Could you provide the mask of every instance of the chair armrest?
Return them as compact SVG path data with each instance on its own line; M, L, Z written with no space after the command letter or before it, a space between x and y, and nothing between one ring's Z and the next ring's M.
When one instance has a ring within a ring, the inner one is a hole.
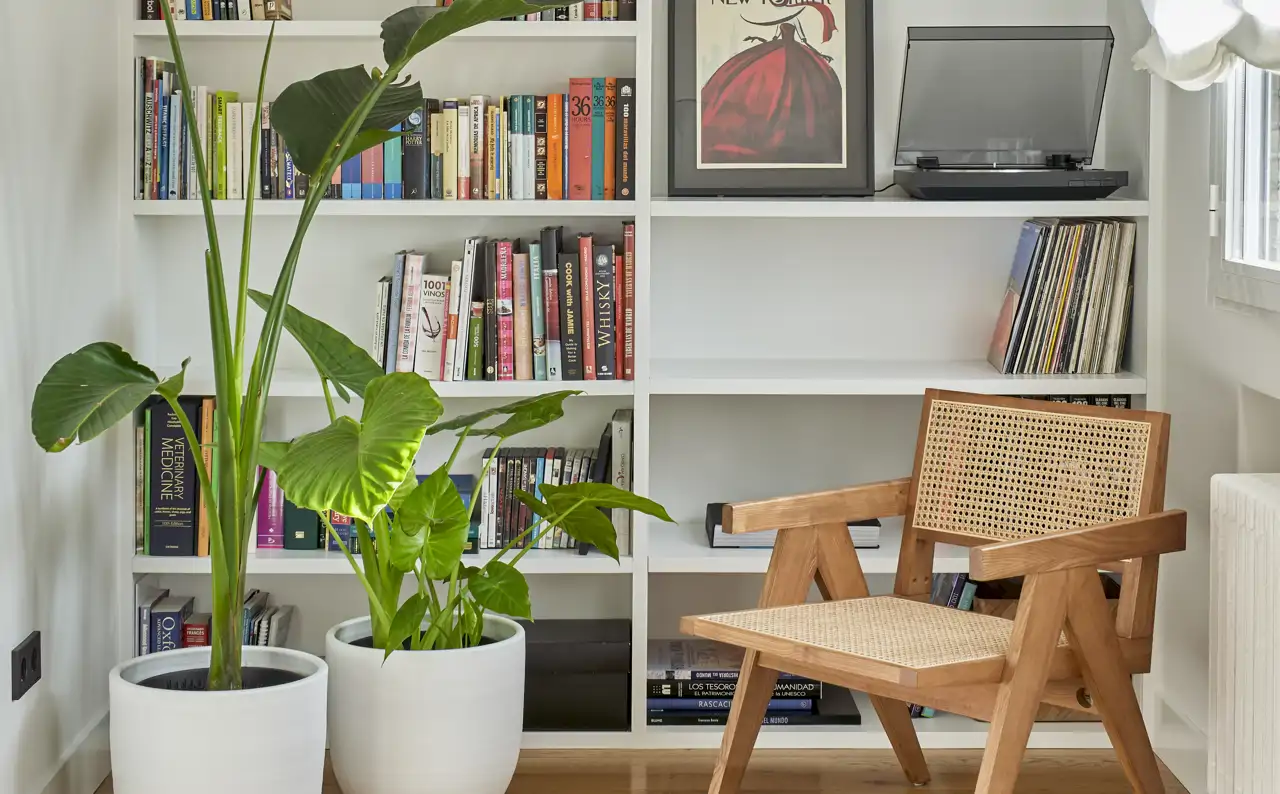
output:
M726 533L738 534L768 530L815 526L905 515L907 507L911 478L902 479L802 495L726 505L723 517L723 528Z
M982 581L1078 568L1099 566L1119 560L1145 557L1184 550L1186 546L1186 513L1180 509L1121 520L1113 523L973 548L970 552L970 577Z

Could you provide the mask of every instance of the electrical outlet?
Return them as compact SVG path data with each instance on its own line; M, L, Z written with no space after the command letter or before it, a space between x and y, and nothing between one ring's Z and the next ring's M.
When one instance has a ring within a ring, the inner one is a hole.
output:
M41 636L39 631L35 631L11 652L12 701L17 701L27 693L41 678L42 661L41 654Z

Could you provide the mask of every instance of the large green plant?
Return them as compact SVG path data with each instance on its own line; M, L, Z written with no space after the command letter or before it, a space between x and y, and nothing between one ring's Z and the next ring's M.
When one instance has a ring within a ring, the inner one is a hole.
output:
M208 167L199 146L194 151L208 242L204 256L219 430L214 457L220 475L216 497L208 500L213 607L209 688L219 690L241 688L241 615L250 529L261 481L262 437L267 400L303 243L324 192L313 190L302 204L300 218L266 308L266 318L246 375L245 362L251 347L246 339L256 169L250 169L234 313L229 305L223 254L216 227ZM447 10L408 8L383 21L385 70L355 66L328 72L287 87L272 107L272 121L290 150L296 169L310 176L313 184L327 184L343 161L400 134L391 130L424 100L421 85L401 76L414 57L452 34L484 22L568 4L569 0L456 0ZM32 432L39 445L52 453L94 438L132 414L153 393L174 406L191 449L199 449L199 439L177 405L188 361L177 376L164 381L115 344L104 342L90 345L55 362L35 392L32 409ZM405 386L404 379L362 379L361 372L322 369L320 375L342 395L350 390L380 408L379 419L404 412L420 419L439 407L429 389ZM191 84L177 33L166 2L160 2L182 92L190 138L199 141ZM357 447L358 463L384 475L396 468ZM258 88L258 122L275 29L264 52ZM201 487L206 494L214 494L209 473L197 465ZM253 136L251 158L257 162L260 141ZM393 410L387 407L391 398L404 400ZM319 362L316 349L307 350Z
M444 410L429 382L413 372L383 375L371 357L335 329L290 307L285 326L311 354L325 390L344 373L345 387L364 395L360 419L337 415L332 397L327 399L331 425L288 443L263 444L263 464L277 472L279 485L293 504L319 512L331 538L340 546L368 595L373 645L388 655L397 650L440 650L478 645L486 611L531 618L529 587L516 565L545 534L559 528L580 542L594 546L616 560L619 556L615 527L600 509L631 509L668 521L672 520L659 504L608 484L542 485L541 499L521 490L515 494L537 517L480 568L463 563L474 506L469 510L449 475L467 438L483 438L494 448L479 477L481 482L501 447L509 438L553 423L563 416L565 400L581 392L562 391L439 422ZM414 463L427 436L456 431L452 454L419 483ZM353 517L360 540L358 561L328 520L331 511ZM250 295L261 306L269 306L272 298L259 292ZM406 576L415 584L409 597L401 599Z

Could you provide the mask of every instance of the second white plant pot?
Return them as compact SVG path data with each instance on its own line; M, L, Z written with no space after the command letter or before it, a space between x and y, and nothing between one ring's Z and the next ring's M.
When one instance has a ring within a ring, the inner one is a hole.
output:
M520 625L504 617L486 615L484 636L492 642L481 647L443 651L397 651L383 664L383 651L350 644L372 635L368 617L348 621L331 629L326 636L326 660L330 668L329 737L333 772L345 794L503 794L508 788L518 761L522 736L525 671L525 634Z

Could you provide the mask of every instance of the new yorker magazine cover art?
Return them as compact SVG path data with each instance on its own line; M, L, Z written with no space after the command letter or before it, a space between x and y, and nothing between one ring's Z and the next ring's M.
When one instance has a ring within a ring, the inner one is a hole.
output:
M847 89L846 0L696 0L696 63L699 92L698 137L698 169L845 169L848 128Z

